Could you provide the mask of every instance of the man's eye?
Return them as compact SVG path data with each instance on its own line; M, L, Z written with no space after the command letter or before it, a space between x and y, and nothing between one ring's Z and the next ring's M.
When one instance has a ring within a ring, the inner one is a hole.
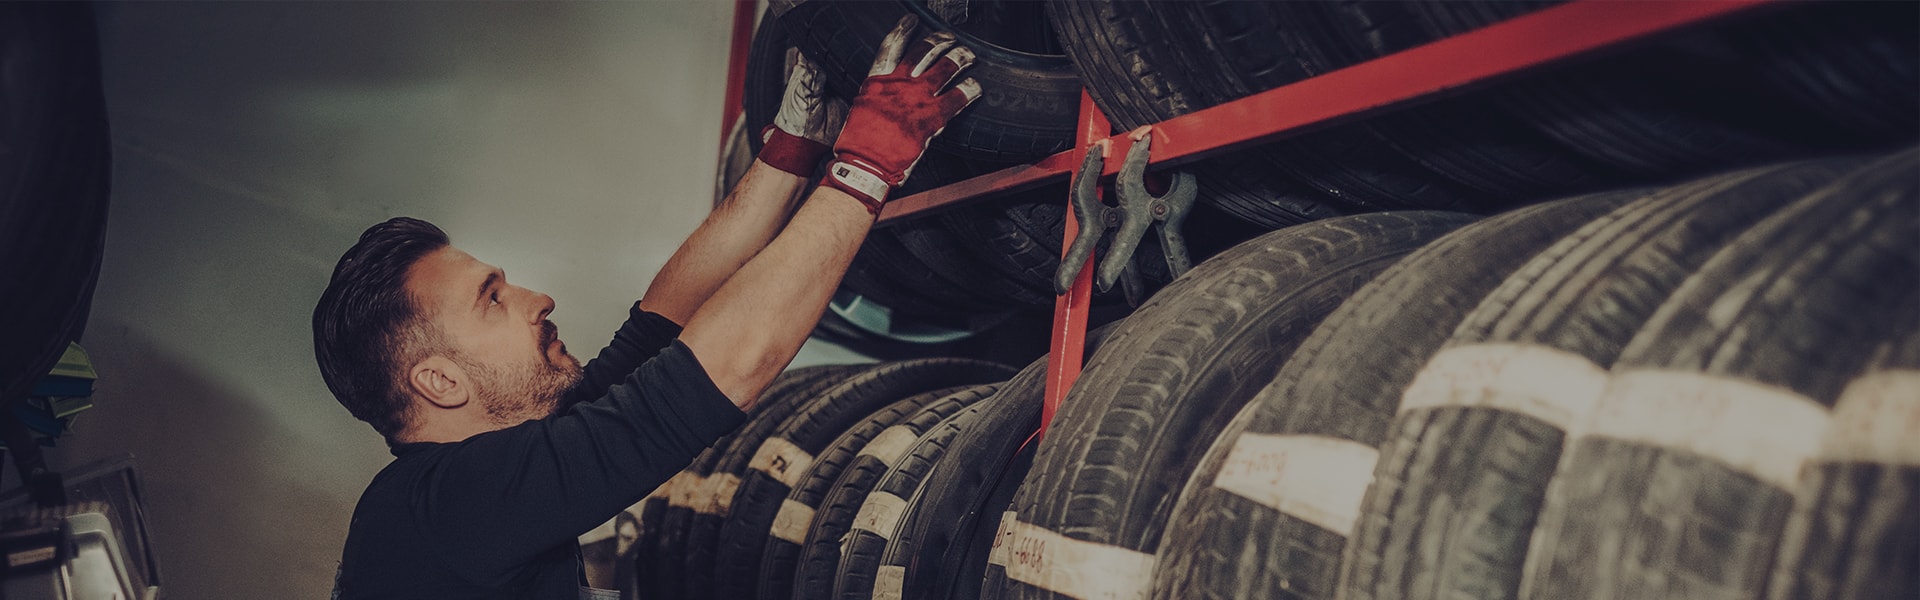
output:
M495 305L499 305L499 295L497 291L490 294L490 304Z

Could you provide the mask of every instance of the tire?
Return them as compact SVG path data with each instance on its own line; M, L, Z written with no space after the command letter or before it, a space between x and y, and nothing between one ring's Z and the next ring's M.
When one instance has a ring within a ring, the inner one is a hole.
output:
M1738 36L1729 39L1729 32L1760 31L1754 43L1771 46L1791 44L1819 36L1805 28L1809 15L1848 9L1838 2L1734 19L1708 29L1659 37L1617 54L1494 87L1478 95L1566 148L1644 179L1669 178L1799 156L1881 148L1885 141L1839 134L1838 128L1818 126L1819 114L1796 105L1788 90L1797 86L1765 57L1742 50ZM1475 0L1471 2L1408 3L1422 29L1433 38L1455 35L1558 3ZM1893 86L1899 81L1883 63L1852 71ZM1784 51L1809 63L1822 64L1826 49L1804 54ZM1915 132L1908 128L1898 139L1911 141ZM1893 62L1912 68L1913 56ZM1906 89L1888 99L1913 95Z
M840 544L839 559L833 581L833 598L840 600L866 600L874 595L876 577L885 554L908 507L922 499L929 476L959 434L978 425L980 412L968 410L955 414L921 435L908 452L888 469L865 499ZM902 582L905 570L900 570L890 582Z
M1471 98L1445 99L1368 119L1357 126L1426 168L1495 200L1486 205L1498 208L1625 182L1624 173L1591 161L1536 134L1525 123ZM1273 25L1282 35L1242 41L1247 44L1292 45L1306 70L1316 76L1433 41L1418 25L1406 2L1347 2L1343 3L1277 3L1268 5ZM1253 79L1260 88L1276 87L1286 82L1261 83L1257 76ZM1214 29L1232 25L1216 23Z
M977 598L987 558L986 548L991 544L999 519L1030 464L1034 447L1023 432L1036 431L1041 417L1046 361L1042 356L1002 386L995 396L969 409L975 413L971 426L959 432L924 487L927 491L912 502L880 564L903 570L900 597L933 600ZM1026 461L1016 460L1024 452Z
M1920 561L1920 465L1915 464L1912 440L1920 438L1911 421L1896 416L1914 414L1915 378L1920 371L1920 327L1910 313L1907 324L1895 328L1906 341L1891 345L1880 360L1846 388L1835 407L1835 422L1826 433L1822 453L1804 468L1795 494L1796 504L1781 539L1780 552L1774 561L1768 597L1774 600L1828 598L1891 599L1920 597L1920 577L1915 577ZM1895 442L1865 446L1855 443L1863 432L1898 434ZM1888 424L1875 427L1864 421Z
M1796 103L1816 129L1844 132L1844 140L1866 145L1910 143L1920 129L1920 116L1910 108L1920 104L1920 49L1920 31L1911 25L1920 21L1920 5L1896 2L1847 2L1792 7L1790 16L1764 19L1734 27L1728 38L1741 55L1753 57L1755 75L1767 88Z
M682 595L673 597L702 598L715 589L713 561L716 557L720 527L731 513L731 504L738 496L738 485L751 469L779 478L799 475L839 435L873 413L899 399L930 390L1002 380L1012 375L1011 368L988 362L962 359L922 359L883 364L846 380L781 420L763 439L731 445L708 477L714 490L712 500L704 510L697 510L689 522L682 564L687 584Z
M956 30L976 53L977 61L965 74L981 82L985 95L947 125L945 131L931 141L932 146L964 157L1010 163L1035 160L1071 147L1079 103L1079 83L1069 63L1061 57L1007 49L980 41L962 22ZM812 0L793 8L779 19L792 40L827 72L829 89L841 98L853 98L873 61L880 40L910 8L903 2L847 2ZM921 32L930 31L941 25L923 10ZM982 2L984 11L1017 10L1019 2L1008 8ZM1030 39L1019 45L1044 44L1045 39ZM1043 32L1026 37L1044 37Z
M1531 257L1579 227L1646 193L1627 190L1536 205L1470 224L1410 254L1377 277L1334 311L1286 362L1272 382L1248 403L1214 442L1179 495L1156 561L1153 598L1255 598L1282 589L1288 598L1333 598L1341 557L1377 446L1384 440L1401 393L1424 361L1446 341L1448 333L1488 294ZM1298 469L1318 474L1309 494L1277 486ZM1252 459L1262 450L1284 452L1281 464ZM1342 481L1356 484L1329 498L1326 491ZM1222 472L1230 459L1237 467Z
M1272 29L1246 23L1266 14L1267 6L1253 3L1091 3L1056 0L1047 4L1062 44L1079 71L1090 96L1118 129L1125 130L1154 123L1266 89L1249 85L1238 73L1252 73L1268 88L1311 76L1287 49L1258 45ZM1343 129L1303 135L1253 151L1263 168L1234 168L1203 161L1191 168L1202 180L1202 200L1252 223L1275 228L1357 210L1466 207L1465 194L1435 175L1382 150L1376 140ZM1231 22L1241 31L1212 35L1210 18ZM1234 51L1214 50L1236 44Z
M1155 550L1175 492L1201 456L1197 440L1210 440L1326 314L1350 294L1407 253L1473 219L1469 215L1415 212L1366 215L1325 220L1268 234L1219 255L1182 276L1128 318L1095 355L1063 403L1010 510L1027 526L1076 540L1123 548L1131 556L1150 556ZM1022 571L989 567L985 590L990 597L1050 597L1054 593L1022 582ZM1151 571L1137 574L1143 591Z
M771 534L780 513L800 507L811 513L822 494L849 464L869 460L884 461L897 445L893 440L916 435L994 392L994 385L939 390L916 395L889 405L838 436L793 486L759 471L750 471L743 479L738 497L720 533L721 546L716 559L714 598L755 598L765 583L770 590L785 591L791 587L791 560L787 562L786 577L778 576L782 569L762 558L773 539ZM887 435L882 448L871 447L877 437Z
M939 219L915 219L873 232L847 273L843 287L910 317L937 318L958 314L981 314L1033 305L1037 300L1032 292L1025 292L1014 282L992 276L992 269L976 255L957 249L968 240L952 240ZM756 153L761 145L758 132L772 122L784 94L786 55L791 37L781 18L768 13L757 30L752 43L743 102L750 141ZM1007 165L970 159L939 149L931 149L906 183L896 194L906 195L948 184Z
M1774 166L1713 176L1660 191L1610 213L1542 252L1499 286L1453 332L1445 347L1421 369L1391 425L1342 568L1343 595L1353 599L1390 598L1512 597L1517 592L1528 539L1560 451L1566 417L1514 407L1553 403L1523 385L1528 377L1557 377L1565 394L1597 394L1594 381L1665 298L1714 253L1767 214L1844 173L1855 161L1825 161ZM1460 375L1463 365L1492 365L1486 383Z
M1063 47L1076 66L1090 96L1119 131L1159 122L1207 106L1193 83L1184 78L1174 49L1161 42L1169 35L1167 27L1152 13L1153 5L1124 5L1117 3L1049 2L1048 9ZM1324 195L1271 171L1263 162L1238 155L1200 161L1188 167L1202 182L1200 201L1262 228L1273 229L1342 214ZM1259 168L1248 167L1249 161L1261 164Z
M676 598L684 595L684 573L678 568L679 558L685 546L687 529L692 519L696 504L704 504L706 479L730 446L745 438L760 439L801 405L811 401L820 393L869 368L864 365L837 365L794 369L779 376L756 403L747 423L698 455L691 464L641 502L640 519L641 537L635 544L632 574L636 579L623 585L623 593L629 598Z
M1912 183L1920 152L1906 151L1871 164L1800 199L1740 236L1681 285L1621 352L1606 389L1570 446L1549 489L1530 550L1524 592L1551 598L1646 597L1760 597L1793 503L1793 489L1804 462L1817 456L1819 435L1842 391L1889 343L1897 342L1920 297L1920 192ZM1765 443L1726 446L1727 432ZM1652 403L1658 403L1658 418L1636 418Z
M8 332L0 345L0 409L11 409L57 361L69 344L84 332L103 254L109 193L111 145L100 71L99 42L91 6L80 3L10 3L0 6L0 64L6 65L6 76L0 80L0 137L6 148L0 156L0 278L12 292L0 296L0 331Z

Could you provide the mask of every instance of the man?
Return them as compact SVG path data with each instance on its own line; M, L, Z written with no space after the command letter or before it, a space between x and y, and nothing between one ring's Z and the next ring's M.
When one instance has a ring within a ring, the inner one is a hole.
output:
M335 595L343 599L522 598L558 600L592 596L582 584L576 537L637 501L737 424L765 387L786 366L814 326L889 192L903 181L933 135L981 92L972 79L949 85L974 57L949 34L935 34L906 49L916 23L910 16L884 39L870 74L848 110L824 100L818 69L799 59L776 125L765 133L766 147L736 188L666 263L609 346L583 368L566 350L546 316L555 308L551 297L509 283L504 273L449 245L444 232L420 220L396 219L371 227L340 260L314 314L316 355L325 380L339 402L386 437L397 459L374 478L357 506L343 553ZM799 202L809 175L830 148L834 158L820 187Z

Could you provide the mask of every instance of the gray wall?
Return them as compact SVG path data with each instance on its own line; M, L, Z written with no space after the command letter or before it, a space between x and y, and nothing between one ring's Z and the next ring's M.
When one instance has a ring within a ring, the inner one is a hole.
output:
M135 454L144 479L169 597L222 599L321 598L328 592L352 506L366 483L390 459L379 437L336 405L318 377L311 353L309 315L334 261L366 226L397 214L424 217L448 229L457 245L506 269L513 281L554 295L560 306L552 317L577 353L588 356L612 332L652 275L710 206L732 2L690 1L602 3L170 3L107 5L99 12L116 156L107 254L85 344L103 372L95 405L50 458L67 467L122 452ZM837 349L812 347L801 362L850 362L858 358Z

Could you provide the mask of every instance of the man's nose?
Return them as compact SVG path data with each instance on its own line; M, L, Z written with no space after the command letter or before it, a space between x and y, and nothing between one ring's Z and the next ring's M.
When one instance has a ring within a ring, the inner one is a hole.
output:
M537 323L545 320L548 315L553 311L556 305L555 301L549 296L543 293L536 292L532 292L532 304L537 310L534 316L533 321Z

